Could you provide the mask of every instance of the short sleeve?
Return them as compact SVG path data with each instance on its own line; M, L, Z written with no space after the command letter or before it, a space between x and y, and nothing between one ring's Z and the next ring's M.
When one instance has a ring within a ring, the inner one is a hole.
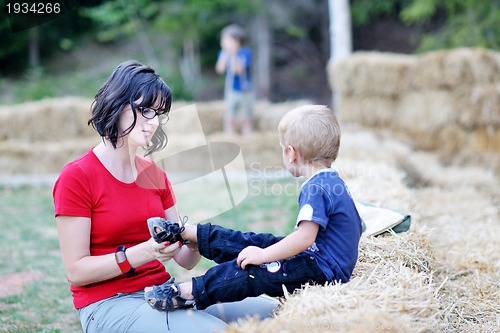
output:
M92 211L92 207L91 192L89 186L88 178L80 167L76 164L72 163L67 165L62 171L55 183L53 190L54 210L54 214L56 217L60 215L87 217L91 217Z
M297 226L302 221L306 220L315 222L325 229L329 219L329 214L328 207L331 207L329 198L327 194L321 186L314 184L308 184L303 187L299 196L299 211L297 221Z

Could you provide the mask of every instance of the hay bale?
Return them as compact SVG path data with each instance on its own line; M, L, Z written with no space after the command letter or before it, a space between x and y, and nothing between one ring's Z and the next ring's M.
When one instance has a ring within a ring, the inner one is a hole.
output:
M437 131L446 125L455 122L455 115L453 111L453 98L448 92L441 90L427 91L411 93L407 94L402 97L399 111L393 115L393 126L401 129L406 130L423 135Z
M308 104L312 104L312 101L308 100L298 100L294 101L288 101L281 103L271 103L267 101L257 101L254 107L254 115L255 131L267 132L268 131L272 132L276 132L278 127L279 122L284 115L288 112L297 107Z
M277 131L266 131L264 132L255 133L249 136L235 136L222 133L215 133L207 137L208 141L213 142L230 142L235 144L240 147L246 168L250 171L262 170L268 168L283 167L282 154Z
M435 260L425 232L419 231L399 235L376 238L368 238L361 241L359 260L351 281L345 284L332 284L324 286L307 286L291 295L285 295L286 299L274 318L262 321L247 320L237 324L232 324L224 332L302 332L306 331L321 332L411 332L437 329L436 320L441 316L441 305L437 295L441 285L432 278L432 272L435 267Z
M80 155L95 145L99 143L99 138L87 138L57 142L46 142L36 145L30 142L16 141L0 141L0 170L2 170L2 174L48 174L59 173L64 165Z
M219 132L223 130L224 101L208 101L210 102L197 103L195 104L198 112L203 129L205 134L208 135L215 132Z
M488 84L500 81L500 63L498 55L492 51L481 49L474 49L461 48L457 49L431 52L418 56L415 66L412 67L409 74L412 81L412 87L418 90L430 90L439 89L452 90L462 86L468 86Z
M495 129L491 127L481 128L473 131L470 136L471 136L470 145L472 151L481 152L500 152L500 128Z
M171 122L175 124L175 128L169 129L184 133L192 131L192 124L200 121L204 132L207 135L223 131L224 101L209 101L201 103L191 104L183 102L175 102L172 111ZM253 122L255 131L276 131L279 122L283 115L294 108L306 104L312 103L307 100L298 100L277 104L273 104L267 101L256 101L254 105ZM176 111L188 106L192 107L197 110L197 117L181 117ZM242 115L238 112L236 115L237 118Z
M453 94L453 108L455 112L458 124L467 129L488 127L489 128L496 128L497 131L500 127L500 77L498 82L494 84L483 85L458 89Z
M342 96L338 102L338 109L340 121L352 122L371 127L387 127L392 125L396 116L400 110L398 99L388 98L373 96L361 95L363 96Z
M0 126L0 140L20 140L29 142L50 141L62 141L79 137L87 137L94 136L95 132L91 127L87 126L87 122L90 115L90 109L91 101L83 98L69 97L64 97L25 103L16 105L0 107L0 124L9 124L6 126ZM12 116L15 109L15 117Z
M389 53L371 52L356 52L351 56L329 65L328 64L329 78L332 89L342 95L353 96L378 96L392 98L406 92L409 88L409 84L408 75L415 62L415 58L413 56Z

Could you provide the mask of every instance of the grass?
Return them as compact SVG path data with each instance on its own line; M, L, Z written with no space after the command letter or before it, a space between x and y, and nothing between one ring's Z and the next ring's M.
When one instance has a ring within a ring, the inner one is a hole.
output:
M0 241L0 272L4 284L7 276L18 273L17 277L21 278L30 276L36 278L22 288L22 293L0 298L0 332L78 332L79 324L75 312L71 306L71 296L64 276L64 272L60 256L52 206L51 190L48 186L24 187L0 187L0 226L2 231L2 237Z
M8 277L33 277L18 293L0 298L0 332L20 333L24 332L53 333L82 332L76 312L73 307L72 301L61 260L55 222L53 216L53 206L50 186L0 186L0 229L2 233L0 240L0 277L4 286ZM211 219L212 223L247 230L284 234L293 228L297 196L289 191L276 191L292 183L291 179L260 181L253 185L252 191L238 206ZM203 260L194 270L188 272L172 263L167 263L167 268L179 281L189 276L201 274L214 263ZM266 191L271 187L274 191Z

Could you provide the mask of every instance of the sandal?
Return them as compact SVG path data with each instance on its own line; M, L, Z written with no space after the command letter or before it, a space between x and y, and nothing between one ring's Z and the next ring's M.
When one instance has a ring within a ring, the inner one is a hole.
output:
M180 296L181 292L179 284L175 282L175 278L171 277L168 281L161 285L155 286L148 290L144 289L144 295L145 299L152 308L157 310L166 312L166 322L168 330L170 330L169 323L168 312L173 311L180 308L192 308L195 304L194 300L186 300Z
M180 308L190 308L194 306L194 300L187 300L181 297L181 291L179 283L175 283L175 278L171 277L168 281L161 285L153 286L152 289L146 290L144 292L144 296L149 305L153 308L159 311L163 311L170 312Z

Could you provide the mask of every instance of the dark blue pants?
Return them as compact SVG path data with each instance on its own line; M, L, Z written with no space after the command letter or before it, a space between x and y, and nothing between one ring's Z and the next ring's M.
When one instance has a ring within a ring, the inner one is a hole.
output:
M291 258L269 265L247 265L245 270L241 269L235 262L240 251L248 246L268 247L282 239L271 234L236 231L208 223L198 225L198 246L200 254L218 264L207 271L205 275L192 278L193 284L193 295L198 309L202 309L219 302L230 302L242 300L246 298L266 294L270 296L283 296L283 284L288 291L292 292L308 282L315 282L323 285L326 281L326 277L318 266L315 258L305 253L301 253Z

